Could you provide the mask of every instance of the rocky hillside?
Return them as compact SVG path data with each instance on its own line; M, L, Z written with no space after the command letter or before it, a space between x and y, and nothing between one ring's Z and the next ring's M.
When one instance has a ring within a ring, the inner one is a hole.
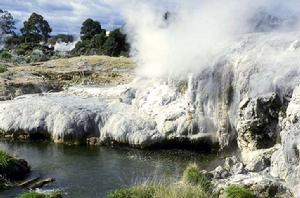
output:
M13 100L0 103L0 126L3 136L10 138L48 138L59 143L116 144L123 144L135 147L146 147L170 145L182 146L188 143L207 150L212 145L218 144L220 150L231 149L237 146L241 157L229 158L224 166L218 168L211 173L217 183L221 184L240 183L255 187L257 192L269 192L266 196L290 197L292 192L296 197L299 196L300 173L299 120L300 47L300 33L264 33L245 35L222 53L211 65L196 73L188 75L185 80L154 78L149 79L137 77L130 83L132 67L120 65L116 61L103 68L110 68L108 72L100 67L87 67L88 71L100 72L98 77L93 78L94 74L86 75L87 82L91 79L99 84L110 82L112 78L118 79L113 84L117 86L72 86L59 93L45 93L38 95L27 95L18 97ZM72 77L74 71L81 75L80 66L68 68L71 64L61 60L65 72L58 72L60 67L49 62L33 67L40 68L43 75L67 85L76 84L76 75ZM112 75L117 67L118 76ZM68 74L61 78L61 73Z

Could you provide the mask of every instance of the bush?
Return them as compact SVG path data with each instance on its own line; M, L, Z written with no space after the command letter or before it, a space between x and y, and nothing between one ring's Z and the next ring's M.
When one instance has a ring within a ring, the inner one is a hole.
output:
M77 55L83 55L87 53L90 48L90 42L89 40L85 40L83 41L77 42L74 49L71 52L71 54L79 56Z
M31 58L31 62L37 62L44 61L48 60L48 58L44 53L42 50L38 49L34 49L31 54L30 56Z
M244 187L240 186L229 186L229 187L225 189L225 197L228 198L256 198L256 196L248 189Z
M197 165L195 164L192 164L188 165L183 174L182 181L188 184L194 185L198 185L204 192L208 192L209 193L213 191L213 187L211 183L206 176L201 173Z
M12 56L9 52L6 51L2 51L0 54L0 59L5 61L9 61L10 60Z
M32 52L33 48L33 46L31 44L23 43L21 44L17 47L16 52L18 55L26 55Z
M18 196L18 198L62 198L62 195L60 193L56 192L48 194L43 194L35 192L27 192L25 193L24 193Z
M103 33L99 34L97 34L92 38L91 43L91 47L94 48L98 49L102 49L102 46L106 40L106 35L104 31Z
M7 71L7 67L3 65L0 65L0 73L3 73Z

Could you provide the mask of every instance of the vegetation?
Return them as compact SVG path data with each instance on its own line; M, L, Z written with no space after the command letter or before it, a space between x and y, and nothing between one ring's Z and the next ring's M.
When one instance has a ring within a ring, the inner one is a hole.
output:
M9 61L12 57L12 56L9 52L4 50L4 52L3 50L0 54L0 59L4 61Z
M5 152L0 150L0 175L4 178L10 180L17 180L22 178L30 171L30 167L28 165L26 161L12 157L12 156Z
M14 161L14 158L5 152L0 150L0 171L1 173L5 171L3 170L6 170L10 164L10 163Z
M15 26L15 21L10 13L6 11L0 10L0 48L4 42L5 46L5 54L0 55L0 60L8 62L8 61L20 63L24 62L28 63L29 62L42 61L52 59L57 57L57 53L54 52L53 46L58 42L63 42L67 43L74 42L74 38L72 35L62 34L51 36L52 29L47 21L43 16L36 13L32 13L28 20L24 21L23 26L20 30L21 34L17 34L14 32ZM81 41L76 44L75 48L69 53L64 53L64 56L97 55L105 55L117 57L118 56L128 56L129 46L126 42L126 35L119 29L113 30L108 36L106 30L101 27L101 23L90 18L83 21L80 33L81 35ZM31 58L32 55L38 58ZM37 57L37 51L39 52Z
M199 167L195 164L189 164L185 170L182 177L182 182L174 184L162 184L140 185L128 188L124 188L111 193L107 195L107 198L213 198L219 197L219 193L214 191L214 187L207 177L200 172ZM238 186L230 186L224 190L222 197L227 198L257 198L251 191L244 187Z
M210 182L204 175L200 173L198 166L194 164L190 164L186 169L183 174L182 183L174 184L164 184L144 185L136 186L129 188L121 189L114 192L108 195L107 198L196 198L194 197L201 198L212 198L217 197L217 194L213 192L213 186Z
M48 193L50 194L45 194L34 192L26 192L17 197L20 198L62 198L62 195L58 192Z
M15 28L15 22L12 15L7 11L5 11L0 9L0 37L3 34L11 34L15 33L13 31Z
M185 170L183 174L183 182L184 182L191 185L198 185L202 190L206 192L211 193L213 192L213 186L209 180L205 175L200 172L199 167L195 164L190 164Z
M256 198L256 196L248 189L242 186L229 186L229 187L225 189L225 197L228 198Z
M124 56L128 56L129 46L126 42L126 35L122 34L121 30L119 29L115 29L117 30L112 31L106 40L103 44L102 49L103 47L103 52L105 55L112 56L118 56L122 55Z
M82 40L91 40L95 35L100 34L103 32L104 32L105 34L106 30L102 29L100 23L89 18L90 19L85 20L82 25L81 30L81 32L80 32L82 36L81 37Z
M126 42L126 35L122 33L120 29L113 30L107 37L105 29L101 29L101 24L97 21L91 19L87 19L87 20L83 22L81 30L81 41L76 44L75 48L72 52L73 55L94 55L96 54L112 56L116 57L121 55L128 56L129 46Z
M107 198L211 198L211 196L205 193L202 189L197 186L181 185L177 185L173 184L175 185L161 185L145 186L143 185L125 189L118 190L108 195Z
M50 34L52 31L49 24L48 23L43 17L43 16L36 13L32 13L28 20L24 22L24 26L21 30L21 32L23 35L26 44L27 43L38 43L42 41L47 42L48 38L50 38Z
M3 73L7 71L7 67L5 65L1 65L0 63L0 73Z

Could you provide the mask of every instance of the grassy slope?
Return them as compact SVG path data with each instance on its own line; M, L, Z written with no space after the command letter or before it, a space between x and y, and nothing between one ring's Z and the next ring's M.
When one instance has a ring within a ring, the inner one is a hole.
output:
M6 100L23 94L34 93L38 93L42 91L47 91L51 90L58 91L65 87L81 84L98 85L100 86L124 84L130 82L133 78L135 65L131 59L123 57L91 56L82 56L78 57L52 60L45 62L35 63L31 65L0 64L5 66L8 69L0 74L0 100Z

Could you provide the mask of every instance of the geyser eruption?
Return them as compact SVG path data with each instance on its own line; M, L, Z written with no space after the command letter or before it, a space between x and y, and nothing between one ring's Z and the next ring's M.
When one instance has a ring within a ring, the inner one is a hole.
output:
M241 1L231 0L226 2L202 0L176 1L160 1L161 7L153 6L158 2L148 1L134 1L124 4L120 1L113 2L120 5L126 22L124 30L128 35L128 39L132 46L131 54L138 63L138 74L150 78L156 77L179 80L189 80L186 94L189 112L194 115L191 122L192 128L188 133L215 133L222 148L227 146L245 131L258 130L259 133L265 133L264 125L273 129L266 137L273 139L271 144L259 145L267 139L257 144L260 134L253 139L248 137L238 137L238 144L241 150L256 149L264 149L274 146L282 126L279 109L274 115L259 112L259 105L279 104L286 109L292 97L293 91L300 82L299 32L300 2L295 0L285 1L275 0L245 0ZM285 156L299 156L299 140L294 141L300 136L293 134L299 129L295 127L291 133L294 138L287 138L286 133L282 132L283 158L275 158L286 162L285 167L290 167L285 176L279 174L281 178L286 180L296 195L300 196L295 186L299 186L299 158L291 165ZM261 119L263 127L259 126L254 130L249 122L252 107L254 112L250 119ZM273 173L277 171L278 163L273 166ZM263 121L264 116L269 117L269 121ZM251 142L244 145L244 139ZM279 97L280 102L273 98Z
M157 6L158 3L154 1L130 1L125 3L122 1L113 1L114 5L118 4L120 7L125 19L125 30L129 37L129 41L132 47L132 54L139 63L139 73L143 75L165 77L170 75L176 77L186 75L189 73L199 73L207 68L212 66L214 61L231 45L233 41L239 38L241 34L264 31L290 31L298 27L299 9L299 1L293 0L284 2L271 0L256 1L246 0L241 1L231 0L226 2L203 0L189 0L187 1L159 1L161 6ZM168 12L168 18L163 17Z
M261 181L272 181L277 187L279 178L287 183L297 196L297 187L300 183L299 135L300 127L300 88L300 61L299 2L295 0L288 1L272 0L232 0L221 2L216 0L160 1L118 1L107 0L108 3L119 6L126 22L124 29L132 46L131 53L138 64L136 79L129 84L112 87L90 88L70 88L62 93L46 94L39 96L26 96L0 103L0 130L16 136L21 132L34 134L40 131L57 142L92 142L125 144L135 147L147 147L159 144L165 146L166 142L180 147L183 140L194 145L216 139L221 149L229 148L233 145L237 145L242 157L242 171L222 179L229 183L234 176L251 179L256 185L260 185ZM252 174L264 177L256 182ZM159 2L161 6L153 6Z

